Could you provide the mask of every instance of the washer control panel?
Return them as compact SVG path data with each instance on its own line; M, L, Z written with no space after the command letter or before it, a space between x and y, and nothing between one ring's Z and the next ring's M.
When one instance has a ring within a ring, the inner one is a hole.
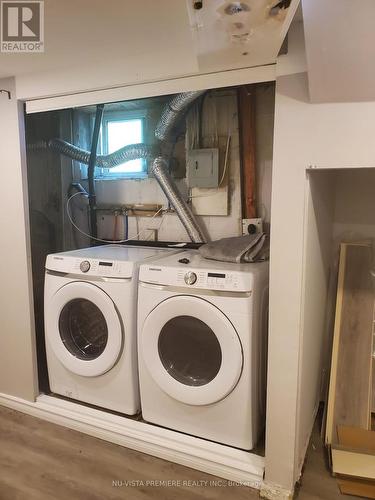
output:
M104 277L112 278L132 278L134 264L129 261L106 260L101 260L93 258L82 258L69 256L52 255L48 257L46 268L52 270L69 274Z
M101 260L93 259L76 259L74 267L74 272L79 270L83 273L90 275L102 276L111 277L126 277L129 273L128 267L129 267L128 262L114 261Z
M239 275L236 273L223 273L197 270L180 271L177 272L177 285L185 284L190 286L194 286L198 288L204 288L212 290L238 290L239 286Z

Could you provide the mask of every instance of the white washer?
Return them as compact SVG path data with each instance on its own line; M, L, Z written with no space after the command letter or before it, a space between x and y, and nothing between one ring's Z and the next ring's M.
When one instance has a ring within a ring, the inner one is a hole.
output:
M104 408L132 415L140 411L136 346L136 329L137 283L139 263L148 259L154 259L176 251L161 249L114 245L109 245L49 255L46 261L45 290L45 329L47 360L50 388L54 393Z
M165 257L150 265L146 263L140 267L138 302L138 350L141 402L143 417L146 421L210 440L248 450L254 447L264 424L266 349L268 306L268 263L244 264L234 264L211 261L203 258L195 251L186 251L182 254Z

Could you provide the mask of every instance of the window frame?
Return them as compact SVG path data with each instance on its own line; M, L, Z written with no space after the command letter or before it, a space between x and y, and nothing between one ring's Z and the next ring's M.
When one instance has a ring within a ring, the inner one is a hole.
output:
M100 135L99 147L101 151L101 154L108 155L108 122L123 121L142 120L142 131L143 143L147 134L147 110L143 109L139 110L121 110L104 113L102 121L102 125ZM96 177L102 180L127 179L142 179L148 177L147 159L142 159L142 170L138 172L119 172L111 173L111 169L105 168L97 168L98 173ZM94 115L92 119L92 125L94 122Z

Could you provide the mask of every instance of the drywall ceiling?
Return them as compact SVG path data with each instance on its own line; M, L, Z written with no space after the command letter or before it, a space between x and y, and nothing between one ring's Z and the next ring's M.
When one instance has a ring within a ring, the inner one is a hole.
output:
M247 67L275 63L279 51L300 0L287 1L283 0L251 0L237 1L205 0L198 2L191 0L187 0L187 4L195 50L198 60L199 70L203 72L219 71L223 69ZM196 8L197 4L201 4L201 8Z
M154 54L165 54L166 58L180 53L182 58L186 58L183 65L191 71L197 69L194 53L189 48L191 37L186 10L182 3L171 0L140 0L134 1L112 0L108 1L98 0L44 0L45 53L36 54L18 54L0 53L0 78L5 77L53 70L63 68L84 68L89 64L102 64L104 72L109 59L121 61L124 67L128 59L132 68L138 56L140 64L146 62L145 53ZM175 60L177 68L181 67L179 60ZM171 48L170 39L174 40Z
M45 0L45 52L38 54L18 54L0 53L0 78L16 76L17 95L23 99L27 99L72 93L191 75L274 63L299 1L292 0L289 6L289 0L246 0L242 2L224 0L203 0L201 9L197 11L193 8L193 0L139 0L135 1L125 0Z
M306 49L310 95L312 102L334 102L371 101L375 100L375 31L374 27L375 17L375 0L302 0Z

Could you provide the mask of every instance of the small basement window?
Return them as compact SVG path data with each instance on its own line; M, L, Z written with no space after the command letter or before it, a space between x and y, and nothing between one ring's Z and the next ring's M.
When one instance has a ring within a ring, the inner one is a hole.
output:
M132 113L126 112L124 113L112 113L104 115L102 124L101 139L101 148L103 154L109 154L127 145L144 142L145 130L145 113ZM137 159L119 165L111 169L101 169L100 177L109 179L120 178L134 178L145 177L147 174L147 163L145 159Z

